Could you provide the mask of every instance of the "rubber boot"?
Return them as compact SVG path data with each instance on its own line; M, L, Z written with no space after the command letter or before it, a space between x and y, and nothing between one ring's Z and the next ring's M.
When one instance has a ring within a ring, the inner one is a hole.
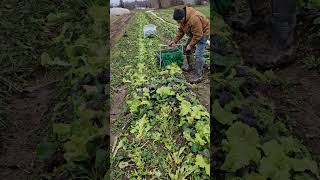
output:
M293 44L293 37L294 31L296 24L296 7L295 0L284 0L285 2L281 1L281 3L276 0L273 0L272 3L272 39L273 47L271 55L268 61L271 66L277 66L290 63L292 60L292 55L294 51Z
M190 72L194 70L194 64L196 64L192 61L194 60L193 55L185 55L184 58L183 63L182 70L186 72Z
M182 70L186 72L189 72L190 71L189 60L188 62L189 56L188 55L184 55L183 62Z
M185 57L184 55L183 61L182 70L185 71L189 71L189 65L187 59L186 55Z
M187 55L187 59L189 66L189 71L193 71L195 68L195 64L194 60L195 62L194 55L192 54L188 56Z
M194 71L192 76L189 81L191 83L197 83L201 82L203 77L202 76L204 62L200 61L196 61L195 67L195 71Z
M182 70L188 72L192 71L193 69L194 71L193 55L192 51L187 51L184 56Z

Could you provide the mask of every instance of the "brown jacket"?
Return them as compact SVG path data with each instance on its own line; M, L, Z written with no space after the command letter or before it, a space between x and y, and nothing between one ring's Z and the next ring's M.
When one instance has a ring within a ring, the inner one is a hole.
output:
M185 21L183 24L179 26L179 29L173 41L177 43L186 33L189 37L193 37L189 45L193 46L198 43L199 40L204 36L208 36L210 32L210 22L206 17L206 16L201 13L193 8L189 6L185 7L186 12L186 16Z

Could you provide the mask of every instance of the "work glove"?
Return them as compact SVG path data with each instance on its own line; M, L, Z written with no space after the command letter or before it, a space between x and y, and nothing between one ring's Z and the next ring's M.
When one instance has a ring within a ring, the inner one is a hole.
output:
M191 55L195 50L194 46L193 48L192 46L190 50L186 50L188 46L188 44L186 44L183 48L184 53L187 55Z
M171 41L168 42L168 44L169 46L174 48L175 46L176 48L176 43L175 42L171 40Z

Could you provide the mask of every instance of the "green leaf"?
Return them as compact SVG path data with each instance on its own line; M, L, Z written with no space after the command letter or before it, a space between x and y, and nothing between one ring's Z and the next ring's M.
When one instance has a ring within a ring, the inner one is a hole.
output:
M190 137L191 129L188 128L184 130L183 133L183 137L188 141L193 142L191 143L195 142L191 136Z
M135 137L139 139L140 139L148 135L148 131L153 127L150 124L148 117L147 117L145 113L144 115L141 119L137 120L135 124L131 127L134 127L129 131L137 136Z
M182 100L180 106L180 116L184 116L188 114L190 111L191 113L191 103L185 100Z
M191 148L192 152L196 153L196 152L200 151L201 147L198 143L193 143Z
M206 109L201 105L196 105L198 106L194 106L192 107L191 116L192 116L196 119L202 119L200 118L205 116L208 117L210 116Z
M210 175L210 164L209 164L207 159L206 159L201 155L198 154L196 157L196 161L195 164L200 167L203 168L205 168L206 174L209 175Z
M309 170L313 173L319 177L318 167L316 162L305 158L303 159L291 159L292 168L296 171L300 172L304 172L305 170Z
M56 123L54 124L53 125L53 133L56 134L57 134L58 138L62 141L67 140L65 139L69 138L69 136L71 132L71 125L69 124L60 123Z
M46 66L46 65L50 64L51 60L51 58L49 54L45 52L41 54L41 64L42 66Z
M282 137L278 140L280 140L281 146L282 146L284 150L287 155L294 153L303 153L301 152L306 151L305 147L296 139L295 139L292 137Z
M221 168L222 170L226 170L234 172L239 169L247 165L252 161L258 163L261 157L260 153L258 149L259 145L259 138L257 133L255 129L250 127L245 124L241 122L236 122L230 127L226 133L227 137L227 141L224 141L224 150L228 153L226 157L225 161Z
M156 93L160 95L160 96L169 95L175 95L175 93L173 92L171 87L169 86L164 86L160 87L159 89L157 89Z
M293 180L317 180L315 178L310 175L310 174L305 173L303 174L299 174L294 176Z
M213 105L213 110L212 108L214 118L218 120L220 123L225 124L231 125L234 120L236 120L237 116L233 114L230 112L224 110L220 105L218 101L219 100L216 100Z
M302 159L297 159L289 157L286 153L291 152L295 147L292 146L297 142L293 138L289 137L279 140L285 144L279 144L276 140L272 140L268 142L263 145L263 150L266 155L261 161L261 164L259 172L266 177L270 177L272 179L290 179L290 171L293 170L299 172L304 172L305 170L309 170L313 173L319 177L319 173L318 168L316 162L313 161L306 158ZM296 147L299 148L300 145Z
M130 112L133 113L137 112L138 110L139 105L140 107L141 102L140 97L137 97L132 100L128 100L127 103L130 108Z
M47 143L42 143L38 144L36 151L37 156L39 159L39 160L43 161L47 160L55 153L56 149L56 145L54 143L46 142Z
M120 162L118 166L119 166L120 169L122 169L130 165L128 162Z
M96 113L97 112L86 108L84 104L81 104L77 109L77 115L80 120L88 122L90 122L94 117L95 119Z
M201 137L205 138L206 142L210 143L210 126L209 121L197 121L196 126L195 125L197 132L201 134Z
M203 146L204 145L206 144L206 141L202 139L201 134L200 133L196 133L195 136L195 141L199 143L199 144Z
M263 149L266 155L266 157L262 158L260 167L259 172L266 177L268 177L272 179L284 179L282 180L290 179L290 172L289 172L291 168L290 165L290 161L289 157L286 156L284 152L283 147L274 140L271 140L263 145Z
M107 169L107 163L108 165L107 158L108 155L107 151L106 151L103 149L98 149L96 152L95 166L96 168L97 169L101 171L106 171Z
M86 147L87 140L84 139L80 137L70 137L71 141L66 142L64 145L65 155L64 153L64 158L70 163L74 161L83 161L89 158Z
M249 180L265 180L267 179L263 176L259 174L253 173L255 174L250 174L244 179Z
M178 94L176 94L176 97L179 102L180 100L180 102L184 100L184 98Z

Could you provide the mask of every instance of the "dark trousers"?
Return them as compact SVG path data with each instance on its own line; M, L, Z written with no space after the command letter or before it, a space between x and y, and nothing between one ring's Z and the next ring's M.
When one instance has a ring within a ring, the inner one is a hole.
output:
M270 4L272 16L271 18L272 32L272 39L275 45L279 48L284 49L288 47L292 44L293 38L293 34L296 24L296 0L248 0L251 12L252 18L259 18L266 15L265 13L269 2Z

